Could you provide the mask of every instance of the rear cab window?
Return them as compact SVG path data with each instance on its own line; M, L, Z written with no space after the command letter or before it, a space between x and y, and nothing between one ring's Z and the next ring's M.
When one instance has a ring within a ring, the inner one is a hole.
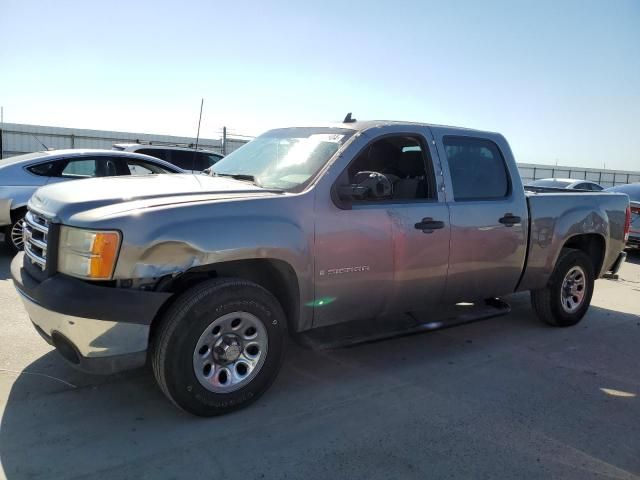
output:
M451 179L454 201L491 200L498 200L509 196L511 192L511 184L505 161L497 145L493 142L483 138L472 137L444 136L443 141Z

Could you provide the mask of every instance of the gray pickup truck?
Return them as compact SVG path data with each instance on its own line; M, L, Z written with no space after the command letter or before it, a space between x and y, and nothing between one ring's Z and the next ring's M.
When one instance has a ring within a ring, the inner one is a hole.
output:
M43 187L33 195L25 221L25 250L12 260L12 277L36 330L72 364L89 372L109 373L150 363L160 388L178 407L201 416L217 415L246 405L260 396L274 380L282 362L287 333L297 336L353 321L362 328L412 312L436 311L439 306L481 301L519 291L531 291L533 309L548 324L564 327L579 323L589 307L595 279L620 268L630 219L628 196L612 193L525 193L510 147L501 134L416 123L378 121L271 130L216 163L210 174L93 179Z

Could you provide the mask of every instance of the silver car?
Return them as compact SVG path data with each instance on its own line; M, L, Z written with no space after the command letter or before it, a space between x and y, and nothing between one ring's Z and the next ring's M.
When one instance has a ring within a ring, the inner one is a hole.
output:
M628 184L608 188L607 191L623 193L628 194L630 201L630 209L631 215L629 237L628 235L627 246L630 247L640 248L640 182L636 183Z
M594 182L585 180L566 178L545 178L530 182L525 186L532 187L557 188L562 189L584 190L591 191L602 191L604 187Z
M181 169L167 162L147 155L109 150L70 149L68 150L42 151L11 157L0 161L0 237L4 236L5 241L13 250L21 250L23 246L22 233L22 224L28 200L39 187L64 181L95 177L156 174L165 173L184 173Z

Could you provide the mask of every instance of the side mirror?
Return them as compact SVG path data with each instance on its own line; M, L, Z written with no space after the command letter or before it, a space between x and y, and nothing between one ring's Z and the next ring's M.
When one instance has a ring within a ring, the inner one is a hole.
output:
M345 170L337 182L343 185L334 184L331 190L331 196L335 205L341 209L348 210L352 208L352 204L353 200L384 199L391 198L393 187L389 178L385 175L378 172L370 171L359 171L353 178L354 183L349 183L349 178Z

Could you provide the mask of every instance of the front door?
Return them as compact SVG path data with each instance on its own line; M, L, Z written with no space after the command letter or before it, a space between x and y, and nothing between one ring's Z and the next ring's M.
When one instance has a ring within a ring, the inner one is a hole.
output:
M316 291L314 327L349 320L372 318L378 315L424 309L441 301L446 283L450 232L448 208L443 197L439 198L429 145L430 133L425 127L403 127L402 131L374 137L363 147L339 178L338 184L352 185L375 178L384 185L362 198L353 199L348 209L330 208L326 213L318 213L316 228Z
M386 309L393 276L392 237L392 230L390 218L387 208L382 205L371 205L344 211L331 204L328 209L323 208L316 218L315 292L314 309L314 327L323 326L349 321L373 318Z
M394 306L394 310L400 312L423 310L436 305L441 302L445 288L448 268L450 232L448 206L443 202L412 202L412 203L394 205L390 210L392 217L393 229L394 281L393 288L394 296L390 303Z

